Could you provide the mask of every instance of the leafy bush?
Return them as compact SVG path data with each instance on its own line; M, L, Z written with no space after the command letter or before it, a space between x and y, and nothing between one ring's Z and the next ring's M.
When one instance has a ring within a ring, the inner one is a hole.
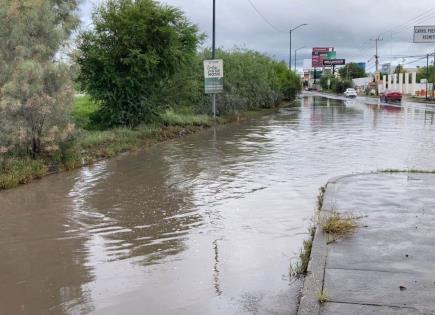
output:
M142 122L151 120L156 117L158 108L163 105L159 95L165 83L173 78L180 66L189 63L195 54L197 46L201 39L197 27L191 24L178 9L149 0L108 0L105 4L99 7L93 15L94 28L81 34L79 40L77 62L80 66L80 73L77 78L81 85L92 98L100 102L101 108L92 118L94 122L106 127L121 125L126 126L135 126Z
M288 70L284 63L275 61L274 59L258 52L250 50L235 49L230 51L217 50L217 58L224 59L224 93L218 95L218 112L221 114L261 108L269 108L274 106L283 99L292 99L301 88L301 84L300 80L296 74ZM204 97L199 111L209 113L211 108L211 97ZM210 51L205 49L200 56L199 60L210 59Z

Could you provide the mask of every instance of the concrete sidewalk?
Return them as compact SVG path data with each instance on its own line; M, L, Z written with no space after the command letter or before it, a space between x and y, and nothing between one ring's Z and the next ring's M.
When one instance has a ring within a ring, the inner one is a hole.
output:
M314 239L311 259L299 310L299 315L314 314L330 315L351 314L435 314L435 174L397 173L395 174L372 174L349 176L334 180L327 185L322 211L326 213L334 208L341 213L362 216L358 221L360 227L352 234L328 244L326 235L318 228ZM316 294L321 290L325 291L329 301L320 305Z

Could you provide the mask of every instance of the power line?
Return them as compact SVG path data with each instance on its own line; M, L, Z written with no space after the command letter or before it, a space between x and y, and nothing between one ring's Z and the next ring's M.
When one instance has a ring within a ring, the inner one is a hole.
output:
M284 31L279 29L272 24L257 8L251 0L247 0L251 6L260 17L273 29L278 32L283 33L284 33Z
M427 55L425 55L425 56L409 62L404 63L403 65L406 65L415 63L419 61L427 58Z
M409 30L413 28L415 24L420 24L432 19L435 15L435 12L432 12L432 13L425 17L414 21L415 22L410 23L406 26L404 26L401 30L399 29L394 32L391 32L392 35L396 35Z
M422 22L419 20L427 18L433 14L435 9L435 7L433 7L428 10L426 10L422 13L411 19L403 23L393 27L379 34L379 36L393 32L398 30L404 27L406 28L410 26L412 23Z

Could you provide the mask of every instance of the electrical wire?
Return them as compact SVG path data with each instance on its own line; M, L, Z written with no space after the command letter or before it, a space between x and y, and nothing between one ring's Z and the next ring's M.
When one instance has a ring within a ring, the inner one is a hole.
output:
M412 24L421 22L425 19L431 17L435 12L435 6L424 12L409 20L403 23L393 27L379 34L379 36L390 33L394 33L403 28L409 28Z
M247 0L248 2L255 11L264 21L265 22L273 29L278 32L283 33L284 33L284 31L279 29L272 24L258 9L251 0Z

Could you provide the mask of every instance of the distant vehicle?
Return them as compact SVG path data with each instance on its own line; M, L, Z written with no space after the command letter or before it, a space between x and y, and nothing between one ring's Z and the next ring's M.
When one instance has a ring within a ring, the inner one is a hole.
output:
M400 92L396 91L387 91L385 92L380 94L380 99L381 101L386 103L391 102L401 102L402 98L402 94Z
M351 88L347 88L345 92L344 93L345 96L350 98L354 98L357 97L357 93L355 89Z

